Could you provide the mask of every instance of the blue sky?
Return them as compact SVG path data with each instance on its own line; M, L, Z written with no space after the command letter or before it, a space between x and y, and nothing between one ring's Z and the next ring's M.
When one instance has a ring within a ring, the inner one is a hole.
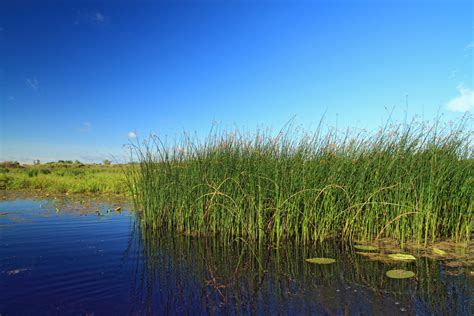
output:
M392 119L404 119L408 94L408 117L417 116L427 120L442 114L443 120L455 120L473 109L474 6L472 1L150 1L4 1L0 2L0 160L43 161L62 159L77 159L88 162L119 156L131 136L145 137L150 133L172 137L186 130L204 136L215 121L223 127L236 127L251 130L261 127L278 129L294 116L296 123L308 129L315 127L323 114L328 125L373 129L384 123L394 108Z

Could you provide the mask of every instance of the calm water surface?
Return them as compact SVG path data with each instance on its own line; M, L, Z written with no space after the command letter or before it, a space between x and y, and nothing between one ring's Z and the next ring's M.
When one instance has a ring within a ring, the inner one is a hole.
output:
M344 315L472 315L474 311L474 281L465 267L447 267L439 261L422 257L414 263L390 264L370 261L356 254L347 247L330 244L312 248L290 247L277 249L261 247L257 248L240 240L225 245L216 238L170 237L158 237L136 228L132 214L126 210L114 213L115 204L96 201L84 208L83 204L67 200L16 199L0 202L0 315L125 315L170 314L289 314ZM391 280L385 276L385 271L399 267L416 271L417 279ZM325 266L307 264L304 259L318 256L327 256L337 258L337 264Z

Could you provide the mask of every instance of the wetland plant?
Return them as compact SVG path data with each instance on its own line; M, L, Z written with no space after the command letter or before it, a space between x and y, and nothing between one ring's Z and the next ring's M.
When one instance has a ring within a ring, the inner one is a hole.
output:
M213 130L204 141L187 134L172 144L154 136L131 145L132 161L127 170L127 182L142 224L153 230L163 230L194 236L220 235L225 241L240 238L257 242L270 242L278 246L284 239L306 244L333 238L349 241L375 241L381 238L391 238L399 241L402 245L409 241L422 244L447 239L457 242L469 241L473 232L474 168L472 118L467 116L456 126L414 121L409 124L388 125L374 133L349 130L344 132L324 128L322 124L311 134L289 126L275 134L258 131L254 134Z

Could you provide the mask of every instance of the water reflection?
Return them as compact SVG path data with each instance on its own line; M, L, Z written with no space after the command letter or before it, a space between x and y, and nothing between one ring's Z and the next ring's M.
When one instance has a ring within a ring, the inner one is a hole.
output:
M472 315L473 311L473 280L464 273L457 276L449 275L440 263L432 259L424 258L411 263L390 263L374 262L354 253L349 246L332 243L307 248L291 246L277 249L249 244L239 239L224 245L216 238L176 237L160 235L137 227L135 257L137 261L133 289L133 312L181 313L187 311L192 313L259 314L303 314L342 315L355 314L378 315L417 314ZM386 271L394 268L404 268L416 272L417 278L401 280L388 279L385 275ZM308 257L336 257L337 263L330 265L312 265L305 262Z
M124 205L122 213L110 211L118 204L97 202L73 204L64 200L19 200L0 202L0 315L48 315L52 314L71 315L222 314L266 314L383 315L413 314L424 315L472 315L474 311L473 293L474 277L468 275L472 269L472 258L467 260L464 267L451 267L443 262L423 257L411 263L385 263L372 261L355 253L351 246L331 243L306 248L289 245L276 249L270 246L250 244L240 238L225 244L218 238L160 235L141 227ZM392 268L403 268L416 272L416 278L401 280L388 279L384 273ZM308 264L304 260L311 257L331 257L337 260L335 264L325 266ZM98 216L95 211L100 211L104 216Z

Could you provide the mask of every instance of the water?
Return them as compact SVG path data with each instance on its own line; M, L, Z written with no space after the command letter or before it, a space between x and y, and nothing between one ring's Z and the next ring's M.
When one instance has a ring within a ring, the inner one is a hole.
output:
M119 213L112 211L117 205L112 202L95 201L84 210L83 204L66 200L18 199L0 202L0 315L107 315L178 314L297 314L344 315L472 315L474 310L473 293L473 278L466 267L449 267L434 259L422 258L413 263L391 264L368 261L347 247L328 243L319 247L289 247L276 249L251 245L239 240L225 245L216 238L170 237L158 236L136 229L132 214L125 210ZM401 280L388 279L385 275L386 270L399 267L414 270L417 278ZM336 264L324 266L307 264L304 259L318 256L327 256L337 259ZM98 217L97 210L103 215Z

